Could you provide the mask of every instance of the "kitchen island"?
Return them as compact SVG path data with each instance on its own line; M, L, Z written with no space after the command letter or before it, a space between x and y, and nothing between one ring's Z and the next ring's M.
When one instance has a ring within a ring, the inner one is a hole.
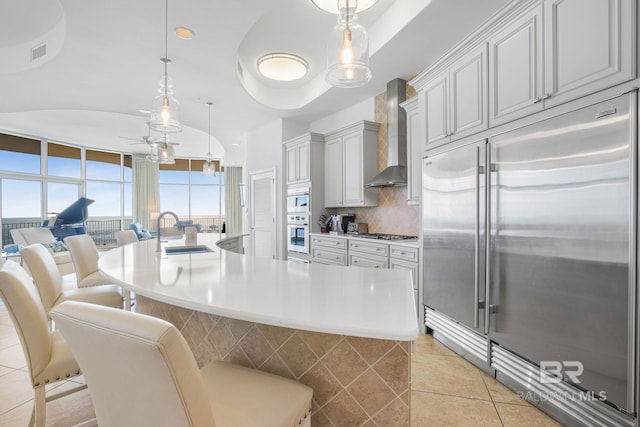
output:
M198 235L199 243L207 245L214 252L191 254L169 255L156 252L155 240L143 241L110 250L100 258L99 269L114 281L137 295L136 311L167 319L183 333L200 366L212 360L221 359L295 379L314 388L313 425L362 425L372 421L380 425L409 426L411 343L418 335L411 275L408 271L366 269L291 263L222 251L215 247L215 235ZM170 246L184 244L179 240L165 243Z

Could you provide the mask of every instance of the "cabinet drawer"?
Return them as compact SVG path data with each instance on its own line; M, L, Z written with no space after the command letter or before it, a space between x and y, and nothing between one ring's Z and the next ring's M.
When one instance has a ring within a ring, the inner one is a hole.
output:
M336 238L321 236L312 236L311 241L312 246L320 246L329 248L333 248L345 250L348 248L347 239L340 238Z
M312 251L312 262L315 262L323 264L341 265L346 266L347 264L347 256L346 252L341 252L328 250L323 248L313 248Z
M390 251L390 257L402 260L413 262L418 262L418 252L419 252L418 248L404 246L398 245L390 245L389 249Z
M370 254L379 255L384 257L388 256L389 245L387 243L367 242L363 242L359 240L349 240L349 251L355 251Z
M349 253L349 265L357 267L380 268L388 268L389 263L387 258L382 256L367 255L363 254L353 253Z

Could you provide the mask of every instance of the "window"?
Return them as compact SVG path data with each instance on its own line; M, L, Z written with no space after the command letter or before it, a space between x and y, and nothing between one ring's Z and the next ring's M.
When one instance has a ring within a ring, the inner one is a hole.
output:
M53 176L73 178L81 178L81 149L79 148L49 142L47 146L48 148L48 156L47 160L48 166L48 175Z
M91 217L103 217L107 216L114 217L119 217L121 213L120 211L121 201L121 185L118 181L113 183L107 182L101 182L87 181L86 186L86 193L88 198L95 201L90 205L89 212Z
M2 179L2 201L2 218L3 222L8 218L37 218L39 223L42 215L41 202L41 182L28 180L6 179Z
M0 134L0 170L4 171L35 174L40 174L41 168L41 145L40 141L23 138L10 135Z
M112 153L89 150L86 150L86 180L99 180L120 181L121 177L121 155L118 153Z
M49 182L47 185L47 213L59 213L73 203L79 198L79 184L54 182Z

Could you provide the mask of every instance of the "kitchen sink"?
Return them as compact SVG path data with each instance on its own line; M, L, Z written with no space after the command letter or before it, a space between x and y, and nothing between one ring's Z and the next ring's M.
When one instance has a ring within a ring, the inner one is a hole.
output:
M169 247L165 247L165 253L168 255L182 254L203 253L213 252L212 249L205 245L198 245L196 246L183 246Z

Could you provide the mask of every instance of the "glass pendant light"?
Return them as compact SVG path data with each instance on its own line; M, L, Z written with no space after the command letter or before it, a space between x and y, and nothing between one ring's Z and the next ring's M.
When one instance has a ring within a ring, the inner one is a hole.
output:
M369 45L368 34L365 28L357 22L357 16L354 12L357 8L357 0L347 0L343 5L339 4L340 9L337 24L331 32L327 46L327 65L326 82L334 86L346 88L363 86L371 79L371 72L369 68Z
M168 57L168 0L165 0L166 11L165 16L165 57L160 59L164 64L164 74L160 80L160 85L158 92L153 102L149 125L152 130L163 132L177 132L181 131L179 104L178 100L173 95L173 85L172 80L168 75L167 66L172 62Z
M162 164L175 164L174 151L173 145L168 141L168 136L166 131L163 136L163 141L157 145L156 152L157 163Z
M216 173L215 164L212 159L212 155L210 151L211 133L211 108L212 104L211 102L207 102L209 109L209 124L208 147L208 152L206 156L206 160L203 165L203 176L212 176Z

